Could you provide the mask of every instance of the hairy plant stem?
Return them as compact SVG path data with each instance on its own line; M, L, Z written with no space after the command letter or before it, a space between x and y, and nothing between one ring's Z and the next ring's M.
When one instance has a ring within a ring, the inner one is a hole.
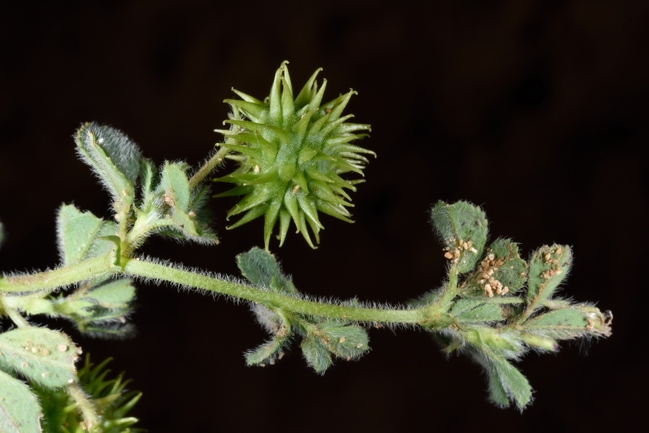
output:
M9 306L5 303L3 297L0 297L0 315L6 314L14 323L18 328L29 328L30 326L26 319L17 311Z
M281 309L295 313L333 319L392 324L417 324L433 329L441 329L451 324L447 312L449 300L443 295L439 301L421 308L404 309L359 307L307 300L293 296L261 289L245 284L207 276L197 272L180 269L176 267L140 259L121 258L122 267L116 266L112 252L80 263L29 275L11 276L0 279L0 292L11 293L18 295L42 291L50 291L112 273L116 275L123 274L162 282L162 281L200 289Z
M230 151L228 148L222 147L218 151L213 154L194 174L189 181L190 188L194 188L213 170L223 161L226 156Z
M197 288L288 310L297 313L329 318L370 322L415 324L424 322L427 318L423 311L419 309L388 309L356 307L323 303L301 299L288 295L269 291L242 284L209 277L201 274L143 260L131 259L124 268L125 272L133 276L169 282Z
M71 398L76 402L77 408L83 417L85 424L85 430L91 431L101 423L95 407L81 388L76 382L65 387L66 390Z
M110 273L119 272L120 268L114 265L114 254L112 251L102 255L71 265L55 269L32 274L9 276L0 279L0 293L7 293L49 291L74 284Z

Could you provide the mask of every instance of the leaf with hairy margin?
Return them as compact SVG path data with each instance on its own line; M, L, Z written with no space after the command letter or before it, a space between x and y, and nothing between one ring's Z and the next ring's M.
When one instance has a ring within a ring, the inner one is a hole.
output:
M554 292L567 275L570 269L572 261L572 252L568 246L555 244L551 246L543 246L533 253L529 261L528 289L526 297L530 308L535 309L539 308L545 301L551 298Z
M537 316L524 322L521 326L523 326L527 332L534 333L556 339L571 339L580 337L588 334L609 336L611 332L605 316L596 308L582 305L576 305L571 308L567 308L551 311Z
M190 197L190 192L189 181L184 170L179 164L166 161L161 172L161 184L165 192L165 201L168 205L185 213L189 211Z
M305 337L300 346L305 359L310 367L311 366L318 374L323 374L332 365L332 361L330 352L320 339L311 334Z
M89 258L95 257L109 251L113 247L113 243L101 237L115 235L117 229L115 223L108 221L104 221L90 212L82 212L73 205L64 205L59 208L57 219L57 236L59 253L64 265L69 265L78 263Z
M297 294L298 292L290 279L284 275L279 264L269 252L255 246L248 252L237 255L237 264L243 276L251 282L255 286L272 290L277 292L291 294Z
M474 308L461 312L455 316L458 321L467 323L476 322L486 322L503 320L504 318L501 306L493 303L485 303Z
M513 402L521 412L532 400L532 389L527 379L523 376L521 372L502 356L496 353L487 347L473 347L470 352L472 356L485 370L487 374L489 390L489 398L493 403L502 408L509 407Z
M5 433L41 433L40 420L42 416L41 408L38 400L36 396L26 384L2 371L0 371L0 432Z
M456 265L459 273L465 273L474 269L481 255L485 245L488 232L488 223L484 212L477 206L465 201L460 201L450 204L439 201L431 210L431 220L440 237L448 250L447 254Z
M490 245L488 249L488 254L493 252L496 266L493 277L501 283L504 287L508 287L509 293L512 293L524 286L526 280L525 275L527 271L527 266L525 261L520 258L518 245L510 240L499 238Z
M108 126L99 125L94 123L86 123L80 127L75 136L78 154L84 162L91 166L109 192L113 195L115 202L120 203L120 207L129 208L132 202L134 193L134 185L140 170L141 151L138 146L120 131Z
M27 328L18 328L0 334L0 368L6 371L15 370L27 378L46 387L54 388L64 386L77 380L76 369L74 364L78 356L78 350L69 337L61 332L44 328L31 327Z

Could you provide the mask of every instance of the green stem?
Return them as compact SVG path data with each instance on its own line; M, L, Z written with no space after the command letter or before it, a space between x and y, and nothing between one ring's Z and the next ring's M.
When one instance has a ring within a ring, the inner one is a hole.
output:
M94 431L95 427L100 425L100 419L94 406L83 391L78 384L74 383L65 387L71 398L76 402L77 408L81 414L84 420L86 428L83 430Z
M33 292L49 290L53 290L110 273L120 270L114 264L114 254L112 251L101 255L81 262L76 264L65 266L57 269L31 274L12 276L7 276L0 279L0 293Z
M189 181L190 190L194 188L213 170L222 162L225 157L229 152L229 149L222 147L210 157L191 178Z
M3 301L3 297L0 297L0 307L3 311L14 323L17 327L22 328L29 328L30 326L26 319L17 311L9 306Z
M121 251L122 256L129 257L145 240L150 234L163 227L168 227L173 226L173 221L170 219L159 219L154 221L153 223L149 221L146 214L142 213L137 218L133 226L126 236L126 241L122 242Z
M169 282L197 288L283 309L290 312L332 319L339 319L365 322L418 324L437 329L448 326L447 306L440 302L418 309L368 308L317 302L303 299L290 295L260 289L244 284L208 276L192 271L183 270L173 266L160 264L145 260L122 258L123 269L114 265L113 253L107 253L101 256L57 269L33 274L0 279L0 292L26 294L32 292L52 290L98 277L110 273L117 275L121 273L143 278ZM455 287L450 279L449 288Z
M133 259L127 262L124 269L127 274L156 280L160 280L197 288L263 304L276 306L297 313L329 318L371 322L392 323L409 323L413 324L425 322L427 318L426 314L420 309L388 309L355 307L315 302L298 298L284 294L262 290L246 285L214 278L188 271L143 260Z

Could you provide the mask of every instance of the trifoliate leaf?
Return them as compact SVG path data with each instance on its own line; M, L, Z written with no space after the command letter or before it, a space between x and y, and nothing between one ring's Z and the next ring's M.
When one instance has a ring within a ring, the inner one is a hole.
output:
M74 365L79 353L77 348L67 335L60 332L44 328L31 327L29 328L19 328L0 334L0 367L4 370L13 369L29 379L46 387L60 387L76 381L76 370Z
M25 383L12 377L6 373L0 370L0 432L5 433L42 433L40 422L42 414L38 399Z
M445 246L445 255L457 268L459 273L465 273L474 269L481 255L486 242L488 230L488 224L485 214L479 207L464 201L460 201L450 205L440 201L431 209L431 220Z

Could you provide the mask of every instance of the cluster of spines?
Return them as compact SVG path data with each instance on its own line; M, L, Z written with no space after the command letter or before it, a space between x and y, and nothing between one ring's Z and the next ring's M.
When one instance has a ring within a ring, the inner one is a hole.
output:
M328 103L322 104L326 80L319 89L316 80L320 68L314 73L295 98L290 77L285 61L276 73L269 97L264 102L242 92L233 90L241 99L225 99L232 109L230 119L225 122L230 125L230 130L216 130L226 136L225 142L220 145L235 153L228 157L239 162L239 167L231 174L214 180L238 185L216 197L246 196L228 212L227 218L246 212L230 229L240 226L261 216L265 216L264 239L267 250L273 229L279 219L280 247L284 242L291 220L311 247L315 246L307 230L308 225L319 243L319 231L323 228L318 215L319 211L347 222L352 222L348 207L352 206L347 190L354 191L361 179L349 180L340 176L351 171L362 176L364 167L368 160L365 155L376 155L371 151L350 143L368 135L360 131L369 131L369 125L347 122L353 115L341 115L355 91L351 90Z

